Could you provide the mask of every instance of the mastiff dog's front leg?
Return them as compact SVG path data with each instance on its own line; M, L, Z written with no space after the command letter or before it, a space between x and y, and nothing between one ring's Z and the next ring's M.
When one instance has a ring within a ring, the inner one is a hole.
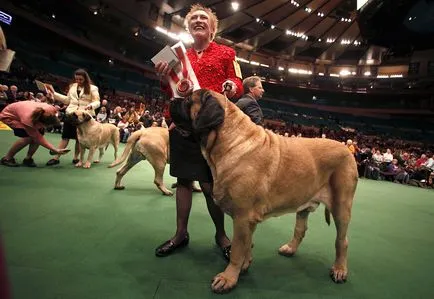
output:
M252 235L254 227L247 217L239 218L234 215L233 226L234 231L231 250L230 261L224 272L217 274L214 278L211 287L214 292L219 293L223 293L228 292L236 286L242 268L245 262L246 258L250 258L248 255L252 240Z

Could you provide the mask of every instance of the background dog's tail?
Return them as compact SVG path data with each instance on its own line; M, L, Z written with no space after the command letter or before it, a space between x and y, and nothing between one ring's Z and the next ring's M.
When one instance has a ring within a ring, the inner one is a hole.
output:
M127 143L122 154L120 158L116 160L111 164L107 167L111 168L120 164L126 160L130 153L132 149L135 144L140 138L142 133L141 130L135 132L128 138Z
M325 218L326 222L330 227L330 212L326 206L325 208Z

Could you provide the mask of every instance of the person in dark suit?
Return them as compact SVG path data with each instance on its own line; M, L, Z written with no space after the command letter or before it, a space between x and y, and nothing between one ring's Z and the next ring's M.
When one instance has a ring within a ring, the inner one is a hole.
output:
M256 76L252 76L244 79L243 82L243 86L245 94L238 100L236 104L245 114L249 116L254 123L258 125L263 125L263 114L261 109L257 101L262 98L264 91L260 78Z

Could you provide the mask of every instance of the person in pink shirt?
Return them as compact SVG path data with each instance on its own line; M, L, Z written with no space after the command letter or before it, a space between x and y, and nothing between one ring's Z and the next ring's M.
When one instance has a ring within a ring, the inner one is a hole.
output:
M13 157L21 150L28 145L29 147L26 158L23 161L23 165L31 167L37 167L32 158L40 145L50 150L50 153L55 154L64 154L70 151L66 149L57 149L44 138L44 130L46 126L55 125L59 125L59 121L56 115L57 111L55 107L45 103L40 103L32 101L21 101L6 106L0 114L0 120L13 129L14 135L21 138L14 143L7 153L1 160L2 165L13 167L19 166Z

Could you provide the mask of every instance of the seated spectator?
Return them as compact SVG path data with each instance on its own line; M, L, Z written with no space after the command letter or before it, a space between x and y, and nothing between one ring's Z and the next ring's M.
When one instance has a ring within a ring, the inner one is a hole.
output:
M373 161L377 164L379 165L379 164L383 163L384 159L383 160L383 156L380 151L381 150L376 150L372 157Z
M127 122L128 116L126 115L118 122L117 127L119 128L120 134L120 139L122 143L126 143L128 138L130 134L129 129L128 130L129 125L128 120Z
M385 151L387 152L383 154L383 162L388 163L392 162L393 158L393 156L391 150L389 148Z
M154 121L152 116L151 115L149 110L146 110L142 116L141 116L139 121L142 123L145 128L153 126L152 125L153 121Z
M8 103L12 103L17 101L18 91L18 89L16 85L11 85L9 89L9 92L7 92L8 99Z
M409 175L403 168L398 165L398 160L396 159L392 159L391 163L387 166L387 171L381 174L388 176L391 175L393 179L394 182L398 182L404 184L408 184L408 183L410 179Z
M96 117L96 120L101 123L106 123L107 121L107 116L106 107L102 107L99 111L99 112Z
M136 111L134 106L132 106L126 114L127 118L127 122L131 124L135 124L139 121L139 117Z

